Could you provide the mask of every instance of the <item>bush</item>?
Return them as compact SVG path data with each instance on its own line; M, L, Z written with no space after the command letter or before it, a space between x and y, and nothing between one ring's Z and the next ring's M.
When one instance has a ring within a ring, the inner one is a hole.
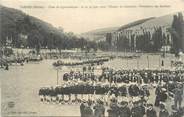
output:
M13 54L13 49L11 48L5 48L4 50L4 54L5 56L9 56Z

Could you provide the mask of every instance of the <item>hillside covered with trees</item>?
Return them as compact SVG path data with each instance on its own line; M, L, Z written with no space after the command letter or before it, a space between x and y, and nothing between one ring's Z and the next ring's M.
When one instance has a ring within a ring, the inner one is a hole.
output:
M52 26L52 25L37 18L30 16L26 14L21 11L11 8L3 7L5 6L0 6L1 12L1 34L0 43L3 47L8 45L12 47L19 48L31 48L35 49L39 52L40 48L46 48L51 50L53 49L57 49L61 51L61 49L68 49L79 48L83 50L84 49L89 48L87 49L95 48L96 51L96 45L93 41L88 41L81 37L77 37L74 33L70 32L64 32L62 28L56 28Z
M176 13L163 16L155 18L150 18L137 21L134 22L123 26L117 30L118 31L112 33L110 32L106 34L106 41L103 42L111 48L105 48L109 50L124 51L133 51L152 52L156 52L165 51L175 53L175 54L184 51L184 27L183 12L178 12L180 13Z

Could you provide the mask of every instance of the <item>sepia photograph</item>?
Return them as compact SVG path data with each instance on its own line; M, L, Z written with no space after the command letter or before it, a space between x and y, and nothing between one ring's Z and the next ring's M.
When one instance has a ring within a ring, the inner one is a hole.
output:
M0 0L0 102L1 104L0 117L184 117L184 0Z

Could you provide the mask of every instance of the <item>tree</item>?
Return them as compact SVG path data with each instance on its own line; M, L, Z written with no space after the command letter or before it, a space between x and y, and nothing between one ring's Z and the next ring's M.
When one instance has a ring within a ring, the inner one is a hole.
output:
M117 50L120 51L125 51L130 49L129 44L129 38L128 38L125 36L119 36L121 37L117 40L117 44L116 47L117 45Z
M41 48L42 40L43 42L43 37L39 32L38 30L31 30L31 31L28 36L28 43L31 48L35 48L37 52L38 55L39 53Z
M162 29L160 26L159 28L155 28L155 30L152 36L152 39L154 43L153 47L154 45L154 51L159 51L163 45L164 40L163 37L162 33Z
M64 35L62 34L60 35L56 35L55 40L56 38L56 46L59 51L60 56L61 54L61 50L64 49L64 43L63 45Z
M174 15L173 18L172 26L170 30L169 30L171 33L173 41L173 49L175 53L177 53L181 50L183 46L182 44L183 40L182 41L183 35L183 29L184 31L183 26L183 21L184 23L182 13L178 13L178 15Z
M108 43L105 41L101 41L97 43L99 49L104 51L108 51L109 48L107 47L110 47L109 43Z
M64 29L61 27L57 28L53 28L52 26L45 23L27 15L23 15L22 17L13 19L14 20L9 20L9 17L7 23L4 23L2 24L1 35L0 42L4 47L6 44L7 37L8 39L12 39L12 46L18 48L23 47L21 46L32 48L37 50L37 54L38 54L41 48L46 48L50 49L50 52L53 49L57 49L61 52L62 49L66 49L81 48L81 50L89 44L90 44L90 49L94 49L93 48L96 50L97 46L95 42L94 44L96 45L91 46L91 42L86 40L85 38L77 37L74 33L70 32L64 32ZM29 37L27 38L21 38L20 35L27 36ZM8 18L6 18L5 17L3 22Z
M50 51L52 50L54 45L53 38L53 34L52 31L49 35L50 39L49 37L47 41L47 46Z

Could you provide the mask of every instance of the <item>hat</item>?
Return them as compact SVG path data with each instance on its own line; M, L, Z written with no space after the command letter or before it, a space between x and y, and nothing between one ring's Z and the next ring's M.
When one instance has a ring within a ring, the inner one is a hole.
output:
M149 106L153 107L153 104L150 103L146 105L149 107L151 107Z
M138 101L133 101L133 104L138 104Z
M133 97L133 102L136 102L140 100L140 97Z
M84 103L88 102L86 100L82 99L82 102Z
M129 103L126 101L121 101L121 103L119 104L124 105Z
M164 91L165 93L166 89L165 88L161 88L163 92Z
M88 100L90 101L87 101L87 103L90 107L92 105L92 101Z
M116 98L113 98L109 101L113 102L117 102Z
M182 84L178 83L178 87L181 88L182 88Z
M97 102L99 104L103 104L103 101L100 99L98 99Z
M136 102L140 103L143 103L143 100L139 100Z
M160 101L160 105L159 103L161 109L165 108L165 103L161 102Z
M127 97L123 97L122 100L126 102L129 102L129 99Z
M174 113L178 112L178 110L174 105L170 106L172 107L172 112Z

